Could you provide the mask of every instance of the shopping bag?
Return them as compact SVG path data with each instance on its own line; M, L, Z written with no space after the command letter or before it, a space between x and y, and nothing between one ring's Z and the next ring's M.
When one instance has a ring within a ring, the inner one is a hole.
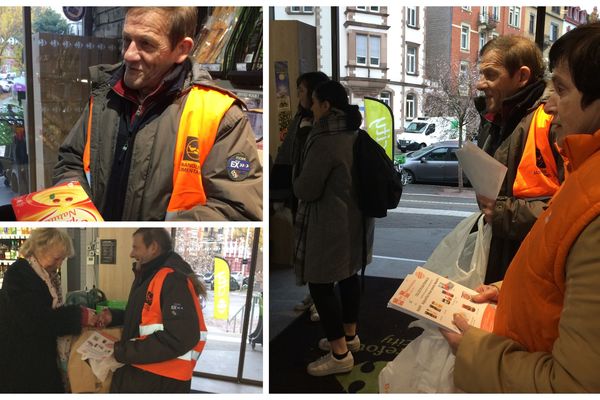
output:
M455 358L447 342L436 327L426 321L419 320L412 323L409 327L420 327L424 329L423 333L406 346L398 356L383 368L379 376L379 388L381 393L451 393L456 391L453 382L453 374ZM484 224L483 213L474 213L462 221L440 242L426 262L423 267L473 289L483 283L485 277L492 233L491 226Z
M94 375L89 362L82 360L81 354L77 353L77 350L89 336L96 331L92 329L88 330L84 330L80 336L74 339L68 364L68 375L73 393L108 393L109 391L113 373L109 373L107 378L103 381L99 381ZM108 328L98 331L118 339L121 337L122 329L120 328Z
M420 327L425 329L422 334L406 346L393 361L389 362L382 370L379 375L379 393L451 393L455 391L453 380L453 373L455 357L452 353L446 341L441 335L438 330L425 321L417 320L410 324L409 327Z
M483 213L477 212L464 219L447 235L441 241L423 266L425 268L440 275L444 276L462 285L473 289L483 283L486 273L489 251L492 235L492 229L490 225L484 223Z

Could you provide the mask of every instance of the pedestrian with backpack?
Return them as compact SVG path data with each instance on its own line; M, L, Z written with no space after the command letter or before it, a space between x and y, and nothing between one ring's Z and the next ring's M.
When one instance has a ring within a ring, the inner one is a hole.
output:
M357 173L354 163L353 149L362 120L358 107L350 104L344 87L338 82L330 81L319 84L313 91L311 108L314 116L314 125L308 136L302 155L302 166L300 171L294 171L293 191L299 200L295 223L296 239L294 264L298 283L307 282L326 335L317 345L328 354L308 365L307 372L315 377L351 371L354 365L352 353L360 350L360 340L356 333L360 299L360 283L357 273L363 265L363 222L367 227L366 252L370 263L373 238L373 220L364 216L359 207ZM340 292L341 305L335 294L334 286L337 281Z

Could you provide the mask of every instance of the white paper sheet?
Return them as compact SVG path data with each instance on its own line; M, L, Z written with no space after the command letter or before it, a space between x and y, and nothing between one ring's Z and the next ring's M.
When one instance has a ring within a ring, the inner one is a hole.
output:
M456 155L463 170L470 182L476 193L491 199L497 199L501 186L507 171L507 167L489 155L471 142L464 142L462 148L456 151Z

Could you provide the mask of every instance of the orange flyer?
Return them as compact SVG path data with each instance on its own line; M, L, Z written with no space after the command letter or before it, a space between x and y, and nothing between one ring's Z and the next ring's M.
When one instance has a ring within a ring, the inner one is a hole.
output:
M100 214L85 191L78 182L67 182L41 191L32 193L12 199L12 206L15 214L18 221L43 221L47 222L54 221L90 222L103 221Z

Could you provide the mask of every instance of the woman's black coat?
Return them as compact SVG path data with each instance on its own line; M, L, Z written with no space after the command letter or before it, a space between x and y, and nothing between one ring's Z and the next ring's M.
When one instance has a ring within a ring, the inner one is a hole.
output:
M25 393L45 393L64 392L57 361L57 337L69 334L79 334L81 330L81 312L78 306L64 306L52 310L52 298L46 284L34 271L27 260L20 258L6 271L0 295L0 392Z

